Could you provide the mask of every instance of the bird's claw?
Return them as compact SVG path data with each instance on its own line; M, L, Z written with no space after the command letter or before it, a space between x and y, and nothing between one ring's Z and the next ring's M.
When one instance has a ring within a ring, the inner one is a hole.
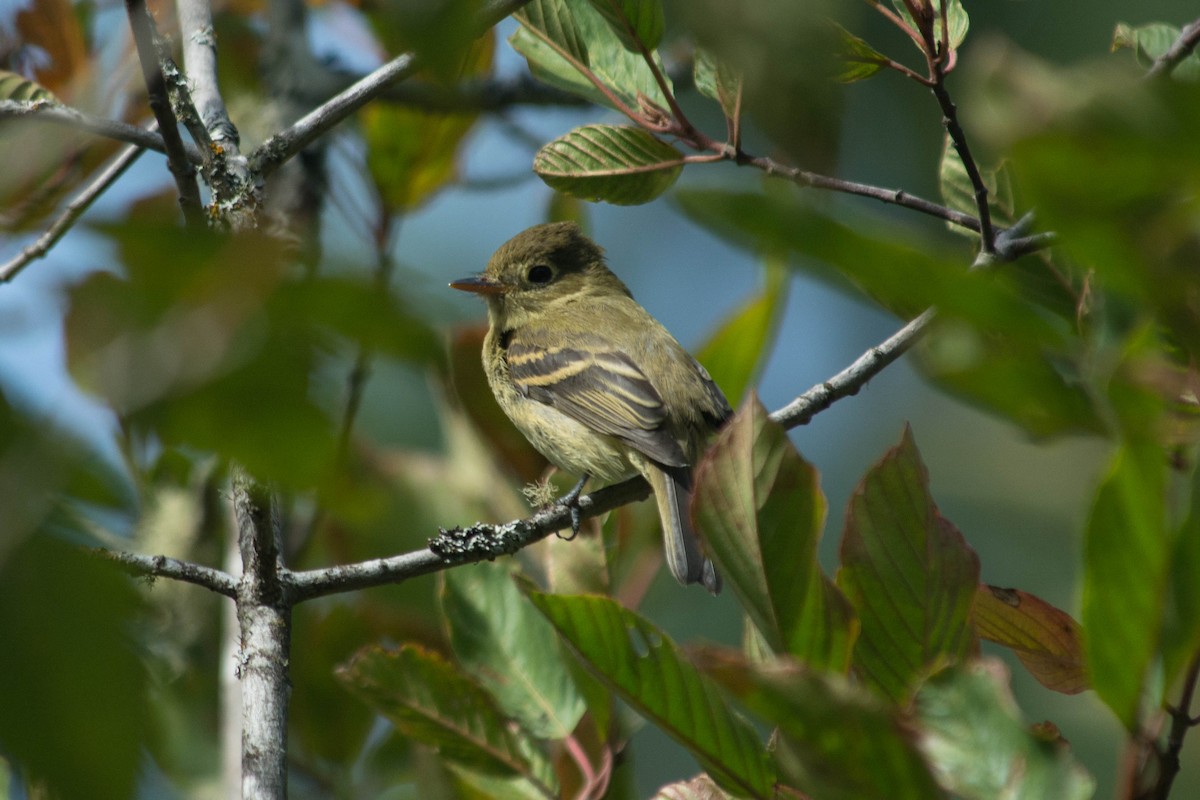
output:
M582 515L578 505L578 501L583 489L590 477L588 474L584 474L576 485L568 492L559 499L558 503L569 510L571 521L571 536L562 536L560 532L558 537L568 541L573 540L579 533L582 521Z

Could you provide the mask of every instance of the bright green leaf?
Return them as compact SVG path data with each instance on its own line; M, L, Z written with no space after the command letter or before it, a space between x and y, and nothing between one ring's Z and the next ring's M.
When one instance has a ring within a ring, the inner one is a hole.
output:
M448 760L478 770L502 776L538 776L544 783L550 773L541 759L527 733L517 727L497 708L494 700L482 687L441 657L413 644L395 650L386 650L376 647L364 648L336 673L347 687L389 720L404 735L436 749ZM543 787L547 795L557 795L548 785Z
M761 293L749 300L727 318L696 353L697 358L726 396L735 400L743 397L748 389L752 387L770 354L787 296L786 274L780 263L768 263L766 267L766 284Z
M728 66L720 62L708 51L702 48L697 48L694 56L693 77L697 90L702 94L719 102L727 119L736 120L740 114L742 81Z
M1165 684L1170 685L1200 648L1200 470L1193 470L1190 506L1188 515L1177 533L1171 559L1171 580L1167 619L1164 635Z
M774 798L774 777L765 750L753 728L733 712L710 680L697 671L668 637L648 621L607 598L596 596L568 596L531 593L530 597L582 659L630 705L691 751L706 771L723 789L739 796Z
M858 626L848 601L819 568L817 549L826 514L826 502L819 489L817 472L795 450L782 427L773 422L753 394L721 432L696 471L693 511L711 557L772 649L779 654L788 653L817 668L845 672Z
M559 652L558 641L553 629L515 586L513 568L499 563L483 563L444 573L440 595L443 613L449 628L449 638L458 659L496 698L502 708L537 737L560 740L569 737L585 711L583 701Z
M951 50L957 50L966 36L969 26L969 17L962 5L961 0L950 0L946 8L948 36ZM940 14L944 0L932 0L933 18L933 28L936 40L942 41ZM914 30L919 30L903 0L892 0L894 7L901 18Z
M863 800L871 797L892 800L936 800L943 797L917 745L918 736L896 706L889 704L846 677L805 668L789 660L754 666L728 651L705 650L701 655L705 671L763 720L777 727L773 751L782 782L821 800Z
M1011 648L1031 674L1044 686L1058 692L1074 694L1090 688L1084 664L1081 626L1066 613L1035 596L1019 590L981 585L976 594L971 616L979 637Z
M1082 614L1089 671L1098 695L1131 731L1138 727L1145 697L1147 674L1159 648L1170 569L1171 540L1166 527L1166 460L1159 446L1131 441L1119 450L1095 497L1085 531ZM1151 707L1157 707L1157 700L1150 698Z
M1139 64L1147 67L1166 53L1179 37L1181 32L1177 26L1160 23L1151 23L1134 27L1126 23L1117 23L1113 34L1111 48L1114 52L1121 49L1130 49ZM1200 55L1193 50L1177 64L1171 74L1177 78L1189 81L1200 80Z
M648 52L656 49L662 38L665 27L665 21L661 0L589 0L590 4L604 17L626 48L635 53L641 53L640 43Z
M603 105L619 108L588 76L593 76L626 108L636 112L641 106L640 95L662 108L667 107L667 101L650 68L641 55L628 50L609 24L588 0L534 0L513 15L522 25L510 38L510 43L528 62L532 73L539 79ZM661 75L666 73L655 55Z
M921 744L945 788L968 800L994 800L998 798L1027 798L1031 800L1088 800L1095 791L1095 782L1071 756L1066 744L1060 741L1048 741L1030 732L1021 720L1010 691L1007 671L999 661L988 660L947 671L933 678L917 694L916 705L922 728Z
M975 647L969 616L979 579L979 559L952 523L940 514L929 492L928 472L921 460L910 430L906 428L901 442L867 473L851 498L841 548L841 567L836 580L859 614L862 630L854 652L854 665L867 682L895 701L904 702L926 676L967 656Z
M551 187L561 192L592 201L604 201L619 205L634 205L648 202L663 193L675 182L683 167L683 154L640 128L595 124L578 128L544 146L535 156L534 171Z
M842 43L842 51L839 56L845 64L837 76L838 80L847 83L856 82L871 77L887 67L892 60L877 51L863 39L853 34L842 26L836 25Z

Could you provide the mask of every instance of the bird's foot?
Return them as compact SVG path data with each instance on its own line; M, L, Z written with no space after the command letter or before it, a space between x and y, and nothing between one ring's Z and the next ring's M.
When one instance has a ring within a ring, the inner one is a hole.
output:
M571 520L571 536L563 536L559 532L559 537L568 541L573 540L578 534L580 530L582 519L581 513L578 505L578 501L583 489L590 477L586 472L574 487L558 500L559 505L569 509Z

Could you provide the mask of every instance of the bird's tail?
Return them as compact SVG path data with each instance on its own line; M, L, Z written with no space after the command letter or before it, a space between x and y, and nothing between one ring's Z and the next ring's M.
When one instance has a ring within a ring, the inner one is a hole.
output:
M691 490L691 472L688 468L666 467L651 463L645 465L644 474L651 486L656 500L663 530L665 555L668 567L674 576L681 584L702 583L708 591L714 595L719 594L721 587L721 578L711 561L703 555L691 523L688 506Z

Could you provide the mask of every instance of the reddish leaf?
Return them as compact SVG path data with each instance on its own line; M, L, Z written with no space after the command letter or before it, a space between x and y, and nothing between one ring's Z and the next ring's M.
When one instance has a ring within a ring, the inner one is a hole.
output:
M1048 689L1073 695L1089 687L1084 661L1080 626L1070 615L1035 596L1019 590L980 584L972 610L972 620L980 637L1011 648L1033 676Z

